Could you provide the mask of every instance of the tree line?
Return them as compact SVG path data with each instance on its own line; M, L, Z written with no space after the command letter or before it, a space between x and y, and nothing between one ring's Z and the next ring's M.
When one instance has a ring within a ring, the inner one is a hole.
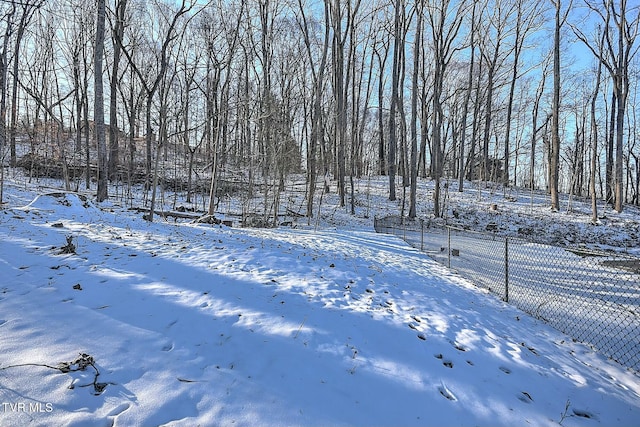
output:
M150 195L152 221L158 183L167 178L165 164L170 158L186 183L188 200L198 179L208 179L209 215L214 213L224 174L237 173L245 183L258 185L274 215L285 180L292 172L306 174L306 216L313 217L316 191L325 192L335 181L341 206L355 210L354 178L370 175L389 176L389 200L397 200L397 188L402 189L402 209L410 217L416 217L417 179L434 179L433 215L443 215L442 187L455 180L461 192L469 181L547 190L553 210L561 209L560 192L591 198L594 222L598 219L597 200L604 200L620 213L625 204L640 205L640 147L637 142L639 5L621 0L366 0L0 0L0 147L3 166L20 164L20 146L28 146L23 157L58 159L67 188L97 180L97 201L108 199L108 182L143 182Z

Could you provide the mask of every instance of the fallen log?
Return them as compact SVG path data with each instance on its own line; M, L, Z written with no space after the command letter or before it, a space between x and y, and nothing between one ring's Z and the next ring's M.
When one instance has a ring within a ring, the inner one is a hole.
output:
M154 210L154 215L156 215L167 218L168 217L183 219L197 220L203 216L201 213L193 212L162 211ZM149 208L133 207L128 209L131 211L135 211L135 212L148 214L151 210Z

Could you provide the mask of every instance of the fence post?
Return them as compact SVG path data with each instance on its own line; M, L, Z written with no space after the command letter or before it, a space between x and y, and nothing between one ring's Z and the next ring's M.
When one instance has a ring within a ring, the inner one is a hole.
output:
M407 225L405 220L403 216L401 220L402 221L403 229L403 239L405 242L407 241L406 234Z
M504 259L505 265L505 302L509 303L509 266L508 237L505 237L505 261Z
M423 251L424 251L424 219L421 218L420 220L421 228L421 239L420 250Z
M451 269L451 227L447 227L448 233L447 254L448 252L448 268Z

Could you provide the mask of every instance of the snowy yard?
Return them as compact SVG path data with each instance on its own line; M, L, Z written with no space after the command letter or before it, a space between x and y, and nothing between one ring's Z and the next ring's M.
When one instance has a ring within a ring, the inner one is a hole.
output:
M0 215L0 425L95 425L99 426L162 425L390 425L495 425L631 426L640 421L640 376L459 278L394 236L376 234L370 226L281 229L245 229L161 221L151 223L117 205L98 207L74 194L41 195L10 183L5 190L8 203ZM61 251L72 235L73 251Z
M604 354L624 365L637 371L640 367L640 317L637 312L640 307L640 258L618 253L586 251L577 247L570 249L536 243L526 240L512 238L507 240L492 233L475 233L457 229L423 227L417 231L412 230L417 224L389 225L398 220L394 217L377 222L382 231L397 235L414 247L420 248L432 258L504 300L576 339L594 346Z

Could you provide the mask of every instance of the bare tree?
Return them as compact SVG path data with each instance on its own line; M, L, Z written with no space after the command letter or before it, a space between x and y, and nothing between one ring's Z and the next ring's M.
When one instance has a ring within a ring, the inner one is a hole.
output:
M488 24L480 30L491 36L485 37L480 45L480 50L482 58L487 67L486 82L486 105L484 111L484 129L482 141L482 162L481 179L488 181L493 177L493 170L489 171L490 165L495 162L490 162L489 148L495 120L494 103L495 92L498 85L497 77L503 64L506 59L507 51L505 47L506 39L510 32L509 24L515 11L515 6L511 1L497 0L491 9L486 9L487 15L483 20Z
M540 111L540 105L545 91L546 81L549 74L548 71L551 61L551 57L548 57L543 61L540 81L536 90L531 113L531 134L530 155L529 172L528 187L533 191L536 186L536 145L539 132L546 127L550 116L546 118L543 124L539 126L538 122Z
M117 33L114 34L116 41L120 46L130 65L143 86L146 96L146 110L145 133L146 157L146 170L147 178L152 177L152 145L154 133L152 126L152 114L154 97L164 77L169 64L168 51L170 45L178 36L176 33L177 24L181 17L189 12L194 5L188 4L186 0L182 0L178 8L172 16L161 15L162 20L166 27L162 35L164 37L159 42L160 49L156 52L156 56L157 63L154 77L149 77L150 71L142 69L135 60L132 50L134 46L125 46L123 40L119 39ZM148 40L151 45L155 44L152 40ZM152 68L151 63L148 68ZM149 181L146 186L150 186Z
M120 80L119 70L121 55L121 45L116 41L124 38L125 14L127 6L127 0L116 0L115 9L112 19L112 32L114 41L113 46L113 56L110 87L110 93L109 118L110 122L109 131L109 149L108 166L109 176L114 178L119 164L119 143L117 98L119 78Z
M187 161L187 170L186 203L193 203L193 181L195 158L196 153L200 148L204 138L197 138L198 125L194 123L198 122L197 105L194 94L197 88L196 76L201 65L203 54L197 47L198 43L196 36L192 33L187 36L189 46L180 52L180 67L182 71L178 77L181 82L181 90L178 95L180 99L180 113L182 116L182 133L181 144L188 156ZM192 137L195 136L197 140L193 142Z
M4 34L0 34L1 45L0 48L0 170L0 207L3 202L4 176L4 167L6 136L6 91L8 70L9 48L10 37L13 30L13 21L16 10L16 6L14 2L10 3L9 10L0 10L3 15L3 21L5 26L4 30Z
M206 156L211 160L211 177L209 189L208 215L213 215L215 210L218 181L220 142L222 136L223 120L225 116L222 105L228 85L229 77L229 71L234 52L234 46L238 39L239 25L244 16L244 1L237 11L237 17L234 24L230 21L226 23L222 16L230 16L230 10L222 9L220 4L218 10L204 10L197 22L197 34L205 47L204 52L205 69L204 78L204 84L200 84L200 90L204 98L204 135ZM226 29L233 24L233 30Z
M91 1L76 1L64 0L56 3L56 7L59 13L63 13L69 18L58 24L62 38L53 41L64 54L59 58L55 57L54 61L66 60L66 64L61 64L57 66L62 70L66 70L68 74L65 79L72 84L73 92L73 108L69 108L72 114L70 124L75 132L75 147L70 158L73 172L71 178L80 178L79 168L84 158L84 174L86 190L90 189L90 183L95 168L91 164L91 141L94 141L95 131L95 122L90 121L89 107L93 104L89 100L89 93L92 87L91 76L95 54L94 47L95 41L96 19L95 4ZM52 15L49 10L45 10L46 15ZM77 181L76 188L80 186L80 180ZM103 61L109 56L105 55Z
M599 2L585 0L586 5L604 22L604 45L588 38L577 26L573 26L574 32L608 71L614 83L614 89L612 105L612 118L615 110L615 125L612 121L611 133L615 129L615 171L613 179L614 197L614 207L617 212L623 212L623 152L625 112L629 94L629 64L639 48L634 46L640 27L640 7L636 6L628 9L627 0L616 2L612 0L603 0ZM612 22L617 34L610 30ZM628 18L627 13L633 15Z
M164 80L169 64L168 54L170 45L179 35L177 31L178 22L182 17L190 12L194 4L187 5L186 0L182 0L181 4L177 11L165 18L169 23L159 56L160 58L160 65L156 79L151 87L147 87L147 144L150 144L151 132L150 111L154 95ZM153 171L152 195L149 214L147 217L148 221L153 222L155 206L159 172L158 168L160 155L158 146L155 156L155 165ZM165 142L161 137L160 143Z
M345 165L344 155L345 151L345 130L346 124L345 109L344 66L344 56L345 36L343 33L343 13L340 0L332 0L330 9L333 34L332 47L334 92L335 104L335 132L337 151L338 173L338 191L340 199L340 206L345 207L345 189L344 185Z
M589 184L589 191L591 199L591 206L592 216L591 221L594 225L598 223L598 212L596 188L596 174L598 159L598 129L596 115L596 105L601 82L602 67L602 63L600 60L598 63L596 75L596 83L593 92L591 102L591 132L590 136L591 146L590 169ZM601 43L604 43L604 31L602 40L601 38Z
M396 118L399 101L399 89L400 74L403 67L401 63L404 57L401 51L404 47L402 35L404 12L405 5L404 0L394 0L394 12L395 12L393 37L394 43L394 50L392 66L391 100L389 114L389 132L388 155L387 159L388 167L389 193L389 201L396 201L396 194L395 183L397 168L397 163L396 156L398 143L397 138L397 131Z
M103 61L104 49L106 10L105 0L98 0L97 8L96 31L96 38L94 58L94 89L95 93L94 104L94 116L96 140L98 151L98 174L97 201L102 202L108 198L108 157L106 144L104 110L103 80L102 79L103 69L102 65Z
M56 176L61 176L66 190L71 190L68 162L69 151L67 142L70 136L69 127L64 123L71 118L67 114L68 109L67 100L76 92L73 88L68 91L66 85L60 84L67 76L63 76L64 68L59 66L60 57L57 33L58 26L53 15L45 13L38 15L39 20L30 33L25 45L29 47L21 59L30 65L18 79L18 85L36 105L35 112L32 118L33 127L31 153L35 155L41 147L54 150L53 155L55 165L53 169Z
M299 0L299 25L303 35L308 57L311 67L313 86L312 97L311 124L311 132L307 157L308 183L308 188L306 214L309 219L313 216L313 207L317 176L317 157L318 147L321 143L323 137L322 114L322 98L329 43L330 29L329 6L327 2L324 2L324 34L319 63L316 68L312 51L311 38L309 29L309 25L302 2L302 0ZM329 171L325 170L324 175Z
M513 50L513 61L511 71L511 79L510 83L507 110L505 135L503 185L506 187L510 185L510 162L511 142L510 144L512 125L511 127L516 82L521 75L520 64L521 57L527 36L538 28L540 23L539 17L541 16L540 12L541 4L538 0L534 1L524 0L517 0L516 9L516 19Z
M347 80L351 82L351 106L350 135L351 147L349 156L350 172L350 202L351 214L355 215L356 198L354 177L362 175L363 155L363 143L364 131L369 113L369 104L372 93L372 80L374 60L369 52L375 40L374 34L380 30L367 17L372 16L368 10L363 14L367 19L356 19L355 10L350 32L349 54ZM369 25L362 24L367 21Z
M469 104L473 89L474 75L476 40L477 34L476 12L477 2L473 1L472 10L470 20L469 40L470 54L467 79L467 86L465 91L465 95L463 103L463 107L461 129L461 136L459 158L459 170L458 175L459 179L458 188L459 193L464 191L465 165L464 157L467 123Z
M153 221L155 205L156 188L158 179L157 168L152 168L152 145L153 139L152 118L153 100L165 76L169 63L168 52L170 44L179 36L176 31L179 20L191 11L193 4L187 4L187 0L182 0L173 14L169 15L160 14L166 27L157 57L157 66L155 78L147 80L147 74L142 71L133 58L132 53L127 47L123 45L123 40L119 38L117 33L114 34L115 40L120 46L129 64L132 68L142 84L147 97L146 104L146 133L145 137L146 151L146 161L147 187L152 186L152 194L151 205L149 214L146 218L151 222ZM152 176L152 183L148 181Z
M432 101L433 109L431 118L432 146L432 153L434 169L432 173L435 182L434 195L434 217L441 217L440 196L440 182L442 175L443 158L442 153L442 128L444 120L443 101L442 96L445 76L455 49L454 43L457 39L467 7L464 1L457 2L450 0L428 0L427 5L427 16L432 38L431 43L431 49L433 53L433 89Z
M553 89L551 135L549 162L549 188L551 199L551 209L558 212L560 208L559 195L559 177L560 143L559 121L560 119L560 93L561 91L560 60L561 29L565 22L570 11L572 0L562 13L562 0L551 0L555 10L555 19L553 43Z
M382 37L376 39L376 43L374 43L374 53L378 60L378 109L377 113L378 125L378 159L379 173L383 176L387 174L387 162L385 154L385 133L383 105L386 74L385 70L390 48L390 42L386 36L385 38L386 31L381 31Z
M21 15L15 37L13 53L13 74L11 96L11 117L9 137L10 141L10 165L15 166L17 161L16 146L17 114L17 97L18 93L19 63L20 51L24 34L34 14L43 4L45 0L28 1L20 2L21 9Z
M416 26L413 56L413 66L411 100L411 119L410 126L411 130L410 175L411 182L410 187L409 218L415 218L417 213L416 210L417 188L418 168L418 137L417 132L418 110L418 99L419 95L418 88L418 83L421 59L421 46L424 5L423 0L416 0Z

